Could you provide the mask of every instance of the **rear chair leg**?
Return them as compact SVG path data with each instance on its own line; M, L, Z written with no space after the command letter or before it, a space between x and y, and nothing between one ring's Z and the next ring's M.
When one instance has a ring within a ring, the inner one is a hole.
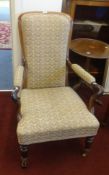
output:
M29 148L28 150L28 145L20 145L21 161L21 166L22 168L26 168L28 164L28 152Z
M84 150L82 154L83 158L84 156L85 158L90 150L92 144L94 140L94 136L89 136L91 137L87 137L85 141L85 146Z

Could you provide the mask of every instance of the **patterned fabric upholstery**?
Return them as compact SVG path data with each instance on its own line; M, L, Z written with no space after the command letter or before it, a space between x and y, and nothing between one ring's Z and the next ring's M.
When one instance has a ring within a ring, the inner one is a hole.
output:
M22 66L17 66L17 67L14 78L14 86L18 86L20 89L18 94L17 95L19 98L20 96L21 91L22 89L23 83L23 79L24 75L23 77L24 71L24 67Z
M22 87L23 81L23 77L24 67L22 66L18 66L15 74L14 82L14 86L17 86Z
M27 73L26 77L27 79L26 83L27 87L21 90L21 100L20 98L21 106L20 110L21 118L19 122L18 121L17 132L18 140L19 144L23 144L26 145L34 143L47 141L64 139L81 137L88 136L92 136L96 135L99 125L98 120L88 110L86 106L79 96L69 87L65 87L66 60L68 39L69 37L71 21L70 17L66 15L54 13L47 14L39 13L26 13L20 17L22 33L23 48L24 54L26 61L26 69L25 74ZM18 73L17 79L15 81L15 85L21 85L22 79L18 78L21 73Z
M21 19L21 23L23 36L23 40L25 56L27 67L27 88L35 88L50 87L65 86L66 61L67 47L70 28L70 17L67 15L55 14L32 13L28 13L30 14L24 14Z
M51 140L55 140L79 137L90 136L96 135L99 125L99 124L96 118L88 111L86 106L77 94L69 87L59 87L55 88L50 88L38 89L34 90L26 89L22 90L21 95L21 112L22 118L18 124L17 132L19 144L28 144L47 141Z
M72 64L72 68L74 72L86 82L89 84L96 82L95 77L94 77L86 71L80 66L76 64Z

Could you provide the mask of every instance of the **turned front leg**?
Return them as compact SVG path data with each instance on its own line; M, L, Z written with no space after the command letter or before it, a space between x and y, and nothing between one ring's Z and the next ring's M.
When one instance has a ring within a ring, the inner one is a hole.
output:
M29 151L28 145L20 145L21 161L21 166L22 168L26 168L28 163L28 149Z
M85 140L85 145L84 150L82 156L85 157L86 157L91 148L92 144L94 140L94 136L89 136L91 137L87 137Z

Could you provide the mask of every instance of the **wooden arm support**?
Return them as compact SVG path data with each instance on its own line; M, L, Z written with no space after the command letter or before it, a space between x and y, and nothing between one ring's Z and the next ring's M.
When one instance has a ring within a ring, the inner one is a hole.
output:
M101 104L99 102L101 101L98 101L98 99L102 94L103 96L104 90L104 88L100 85L95 82L96 83L92 83L90 86L91 90L92 88L93 94L93 96L92 94L89 100L89 104L88 107L89 111L93 112L95 111L92 111L94 107L95 102L98 102L96 103Z
M11 93L12 97L12 99L15 101L19 100L18 99L18 94L20 90L20 87L17 86L16 85L12 91L12 95Z

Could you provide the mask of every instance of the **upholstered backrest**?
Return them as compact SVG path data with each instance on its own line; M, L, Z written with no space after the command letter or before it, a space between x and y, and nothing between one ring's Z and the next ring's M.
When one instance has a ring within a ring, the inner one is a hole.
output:
M68 49L68 43L71 25L71 18L67 15L60 13L26 13L22 15L21 15L19 19L20 32L22 44L24 55L26 62L26 84L27 88L39 88L48 87L65 86L66 63L66 57Z

